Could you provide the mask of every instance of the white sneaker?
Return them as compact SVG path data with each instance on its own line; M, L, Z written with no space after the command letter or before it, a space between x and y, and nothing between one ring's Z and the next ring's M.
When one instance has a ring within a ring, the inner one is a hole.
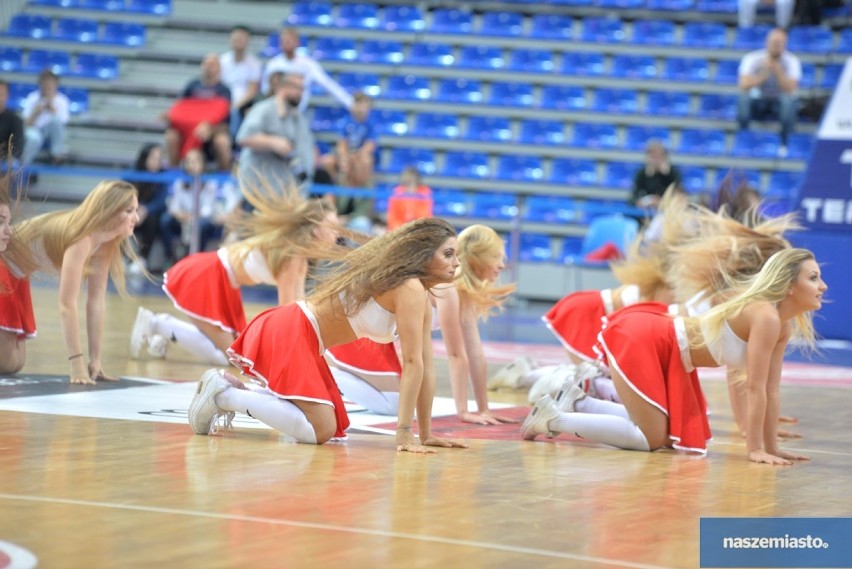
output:
M142 348L146 345L151 334L151 318L155 315L151 311L139 306L131 333L129 347L130 357L133 359L139 359L141 354Z
M487 381L487 390L496 390L500 388L513 389L517 389L519 385L521 378L533 370L535 362L530 358L524 356L517 358L512 362L501 368Z
M147 340L147 350L148 354L157 359L165 359L166 357L169 345L169 340L165 336L158 334L154 334Z
M577 367L575 378L575 384L579 386L584 392L588 393L593 390L593 384L592 380L603 375L601 368L598 365L586 362L582 362Z
M229 429L236 413L222 410L215 402L215 396L232 386L229 380L224 377L224 370L214 369L209 369L202 376L197 388L196 393L188 409L188 417L190 426L196 434L205 435L215 434L218 430L217 422L220 417L224 419L223 429Z
M577 402L585 398L587 394L578 384L571 380L564 383L556 398L556 407L563 412L575 412Z
M576 373L576 367L572 364L564 364L558 366L551 372L538 379L529 390L528 397L529 403L533 404L545 395L549 395L555 398L563 384L574 377Z
M551 431L548 426L550 421L559 417L560 413L552 397L545 395L537 401L530 413L526 418L522 426L522 435L525 440L533 440L538 434L544 434L551 438L559 434L558 432Z

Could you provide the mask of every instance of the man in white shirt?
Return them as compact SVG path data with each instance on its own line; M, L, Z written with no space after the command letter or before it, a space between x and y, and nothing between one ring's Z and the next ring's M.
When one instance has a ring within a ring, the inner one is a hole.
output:
M799 58L786 50L787 34L782 28L775 28L768 34L765 49L753 51L744 56L739 67L739 87L741 91L739 100L737 120L741 129L747 129L750 119L769 114L776 116L781 124L782 155L786 154L787 139L794 129L798 109L797 88L802 75L802 68Z
M297 52L301 40L296 29L288 27L281 30L279 37L282 53L269 60L264 69L262 83L263 94L269 94L269 76L276 71L288 74L297 74L304 77L304 92L300 106L300 111L305 112L310 98L313 83L315 82L319 84L345 107L349 110L353 103L353 97L342 87L327 74L318 62L309 56Z
M230 51L220 54L221 80L230 90L232 107L230 124L232 135L235 136L243 116L257 95L262 75L262 64L258 57L249 51L251 32L246 26L236 25L230 31Z
M22 161L24 165L30 164L47 143L52 162L57 163L63 162L67 156L67 138L66 127L70 117L70 102L66 95L58 91L59 77L49 69L45 69L39 75L38 82L39 88L31 93L24 99L22 113L25 129L25 140Z

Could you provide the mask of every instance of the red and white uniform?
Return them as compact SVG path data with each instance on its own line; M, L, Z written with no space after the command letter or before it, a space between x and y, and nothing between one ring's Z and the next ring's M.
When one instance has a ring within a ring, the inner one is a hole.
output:
M676 449L705 453L707 442L711 437L707 413L707 406L695 369L690 362L689 345L683 318L668 316L665 305L657 303L644 303L618 311L609 318L599 336L600 344L607 357L610 368L615 369L634 391L668 417L670 437Z
M0 330L13 333L20 337L34 338L37 334L30 288L30 282L27 276L19 277L14 274L4 262L0 261Z
M401 364L394 343L378 343L365 337L346 344L335 346L326 350L326 357L337 367L357 376L370 375L381 375L399 378L402 372Z

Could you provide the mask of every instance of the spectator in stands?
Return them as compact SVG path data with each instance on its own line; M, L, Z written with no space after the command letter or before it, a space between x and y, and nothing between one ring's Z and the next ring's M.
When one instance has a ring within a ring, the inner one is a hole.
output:
M160 234L160 220L166 210L166 201L169 190L168 184L162 181L132 179L128 180L137 187L139 203L138 213L140 221L134 232L138 246L139 264L131 265L129 270L135 274L143 273L140 268L146 269L150 267L150 254L154 243ZM155 143L147 143L139 150L134 167L135 171L143 174L154 175L164 173L162 145ZM157 271L162 271L162 266Z
M4 80L0 79L0 160L4 161L10 158L20 163L23 155L24 140L24 127L23 120L15 110L8 108L9 86Z
M70 116L70 102L67 96L59 91L59 76L49 69L45 69L38 76L38 89L32 92L24 99L22 112L25 128L25 140L22 158L23 165L30 164L46 145L52 162L56 164L64 162L67 157L67 134L66 129Z
M781 145L778 156L785 157L787 151L786 146L788 138L794 129L798 110L797 88L802 75L801 62L797 56L787 51L787 34L782 28L775 28L768 34L765 49L757 50L747 53L743 58L739 67L739 86L741 93L739 98L737 118L740 129L747 129L751 119L772 115L777 117L781 124Z
M230 32L230 50L219 56L222 82L228 87L231 93L231 106L230 127L232 136L236 135L242 120L258 94L260 81L262 74L262 64L258 57L249 51L251 36L250 29L242 25L235 25Z
M229 127L231 100L231 91L221 82L221 70L218 54L208 53L201 62L201 77L188 82L179 99L168 112L166 118L169 124L165 132L165 144L169 166L178 167L182 158L192 149L201 148L207 160L215 160L218 170L230 170L233 150Z
M317 61L309 56L297 52L300 43L300 39L296 28L288 27L281 30L279 38L282 53L269 60L264 69L262 83L262 89L265 94L271 92L269 86L269 78L275 71L282 71L286 73L298 73L304 77L304 95L300 104L300 110L305 111L308 105L312 86L314 82L319 84L345 107L349 110L353 104L353 98L349 93L328 75Z
M387 229L391 230L412 220L433 216L433 206L432 189L423 183L419 170L413 166L407 166L402 171L399 184L394 188L388 201L387 220Z
M792 18L796 2L795 0L738 0L738 25L742 28L749 28L753 26L755 21L757 10L759 6L765 6L774 5L776 16L776 25L781 28L789 28Z
M291 176L297 183L305 196L315 169L315 145L308 119L300 110L304 90L304 77L295 73L287 73L282 79L277 92L270 97L255 104L250 110L237 134L236 141L242 148L239 160L241 184L287 184Z
M198 192L197 205L197 217L199 240L199 251L206 251L209 244L217 244L222 237L224 222L242 200L236 185L228 180L223 181L212 178L202 181L201 177L204 173L204 161L200 149L189 150L184 160L184 175L172 184L167 201L168 206L161 218L161 238L166 251L167 263L172 264L184 255L177 254L174 244L174 237L179 235L184 245L190 245L195 206L194 192Z
M659 140L653 139L647 143L645 151L645 164L637 172L634 178L633 190L630 200L631 204L641 208L656 209L662 196L671 184L681 184L681 175L677 167L671 164L666 146Z
M324 168L340 185L352 187L370 187L378 150L374 125L370 115L372 102L370 96L358 91L354 96L354 102L349 115L341 120L337 143L334 152L322 157L322 164Z

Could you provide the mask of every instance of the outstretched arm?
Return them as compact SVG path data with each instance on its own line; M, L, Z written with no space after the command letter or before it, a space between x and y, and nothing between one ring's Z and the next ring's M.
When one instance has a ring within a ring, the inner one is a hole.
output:
M441 332L446 348L448 359L448 368L452 393L458 416L462 421L474 422L474 416L468 412L467 391L469 365L462 330L460 315L460 305L458 293L455 287L451 286L436 287L434 293Z
M110 260L116 245L112 243L105 243L90 260L90 273L87 278L86 324L90 359L89 368L90 379L94 381L98 379L115 380L115 378L106 375L103 371L101 361L102 341L105 312L105 301L109 271Z
M83 277L84 266L89 255L91 247L91 238L84 237L67 248L63 256L63 261L60 270L59 293L59 305L60 325L70 365L70 383L93 384L86 369L85 355L83 351L80 336L79 316L77 303Z
M424 372L423 355L423 330L427 301L427 293L419 281L411 280L395 290L395 311L397 323L397 329L400 339L402 371L400 379L400 389L397 430L396 434L397 450L415 452L432 452L416 442L412 431L415 409L420 395ZM430 430L430 422L426 429ZM418 426L422 429L422 424Z

